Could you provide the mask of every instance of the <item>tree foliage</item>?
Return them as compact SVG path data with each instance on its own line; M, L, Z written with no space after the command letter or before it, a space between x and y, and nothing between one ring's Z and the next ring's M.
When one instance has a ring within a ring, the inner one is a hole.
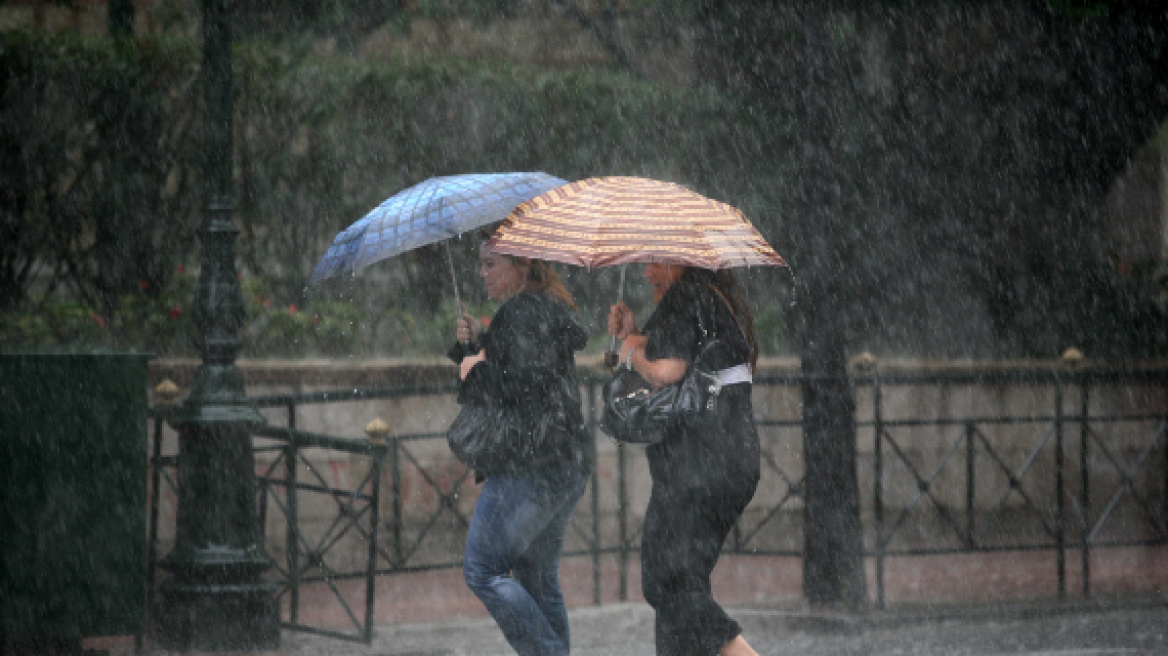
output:
M833 236L845 285L838 292L839 321L849 350L939 357L1054 356L1067 346L1093 344L1092 356L1164 354L1168 347L1152 326L1165 317L1143 275L1150 263L1118 263L1099 206L1108 184L1165 115L1164 20L1159 6L1116 0L1101 11L1081 11L1083 3L980 1L858 3L839 0L831 11L835 64L830 78L841 211ZM361 278L304 294L308 274L335 234L393 193L433 175L478 171L543 170L569 179L625 173L673 180L742 208L800 274L806 253L790 227L801 211L799 115L804 82L801 3L707 0L682 3L578 3L622 44L635 44L647 20L659 34L695 34L694 66L709 83L680 86L608 70L568 70L437 57L382 57L374 61L314 50L312 40L336 38L358 8L345 0L307 6L256 0L238 5L235 122L236 218L244 275L263 279L277 307L344 298L361 305L366 318L404 301L410 314L437 313L450 287L433 247L381 264ZM0 307L33 313L46 299L76 297L101 316L112 317L127 294L162 294L178 265L195 263L200 201L198 45L182 36L125 43L9 31L0 36L0 213ZM757 314L775 329L789 327L789 277L778 272L744 271ZM594 324L615 293L616 272L565 270ZM371 22L471 15L462 2L369 5ZM462 292L479 302L470 243L458 243ZM531 11L544 2L487 3L479 20ZM785 335L763 337L776 352L790 351ZM633 69L645 69L635 47L628 50Z
M197 172L192 126L195 115L187 96L197 77L191 49L160 42L98 43L64 34L54 38L9 31L0 36L0 147L6 153L0 166L4 239L0 239L0 309L11 309L63 287L107 315L116 311L120 295L133 291L153 292L162 288L193 237Z
M725 146L756 122L712 88L672 89L608 72L553 72L532 67L491 65L449 59L360 61L344 56L289 57L283 50L253 42L236 47L235 118L236 221L242 229L238 246L244 275L265 280L265 299L278 308L346 298L360 306L366 320L394 306L412 315L439 315L451 293L442 252L432 246L380 264L356 281L341 281L306 294L307 277L336 234L392 194L432 176L475 171L541 170L570 179L616 173L677 180L711 196L739 203L748 211L761 206L741 171L744 162L761 160L761 153ZM197 50L173 44L124 49L110 41L15 33L5 42L11 80L0 112L10 146L27 154L6 170L7 190L22 197L61 193L86 167L70 159L84 142L96 158L118 162L122 172L115 178L95 176L85 199L62 213L55 204L5 203L6 226L23 236L3 244L13 272L7 307L27 309L68 289L48 289L52 271L70 275L82 299L115 327L120 297L163 288L180 263L191 269L198 259L194 231L201 217L196 149L200 124ZM615 274L564 270L596 325L613 294ZM483 301L474 273L472 243L458 242L461 291L473 302ZM135 67L141 78L131 90L105 80ZM41 228L77 237L52 248L36 236ZM55 96L27 93L40 85L86 91ZM21 135L43 126L47 134L36 151ZM98 303L106 279L124 282L109 289L110 303ZM763 212L758 223L765 231L776 219ZM394 352L394 336L384 336L380 348ZM40 188L21 172L37 170ZM134 120L142 129L124 136ZM151 71L186 71L171 77ZM117 238L98 240L100 230ZM169 58L157 63L146 61L150 56Z
M841 204L830 238L837 241L838 268L846 272L838 316L854 348L886 353L906 349L938 356L1052 356L1094 332L1093 343L1105 347L1107 333L1127 332L1147 337L1103 349L1107 355L1164 353L1165 339L1152 337L1147 321L1163 320L1153 284L1126 284L1101 206L1109 185L1168 115L1168 10L1160 3L1007 2L1003 0L861 3L839 0L828 4L833 42L826 81L836 133L829 149ZM801 3L707 0L697 4L706 29L702 38L705 68L737 95L769 112L797 114L806 90ZM1143 311L1114 317L1070 311L1070 307L1100 307L1119 288ZM799 239L789 241L796 274L808 255ZM1086 325L1051 319L1074 315Z

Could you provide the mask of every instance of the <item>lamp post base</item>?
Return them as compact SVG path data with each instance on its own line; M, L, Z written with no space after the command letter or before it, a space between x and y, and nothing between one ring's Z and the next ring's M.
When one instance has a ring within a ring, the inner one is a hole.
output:
M186 584L170 581L160 587L160 602L157 609L155 636L157 647L171 651L200 651L204 652L274 650L278 648L280 639L280 618L275 585L266 582L224 585Z

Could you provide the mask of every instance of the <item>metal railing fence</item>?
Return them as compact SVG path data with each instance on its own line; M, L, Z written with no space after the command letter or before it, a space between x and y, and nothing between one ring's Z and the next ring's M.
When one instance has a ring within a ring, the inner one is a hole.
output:
M1033 369L986 373L866 374L849 378L858 401L858 439L871 447L861 450L860 473L866 556L876 561L876 606L886 606L886 563L889 558L937 554L1037 550L1052 551L1057 563L1059 597L1067 595L1068 553L1079 551L1083 596L1091 593L1090 551L1110 546L1168 545L1168 368L1121 371ZM284 409L286 426L266 426L255 431L257 459L264 471L257 475L257 528L262 537L273 511L284 526L283 557L271 558L287 628L369 643L372 637L377 577L462 567L460 549L423 549L428 542L459 546L469 524L468 494L470 473L450 456L436 460L418 454L429 443L446 439L442 431L387 436L384 441L314 434L297 429L298 412L308 405L452 395L454 384L402 386L254 397L257 407ZM724 554L800 557L802 474L800 467L801 422L799 416L767 416L756 416L763 448L763 481L757 496L726 542ZM628 496L635 449L615 448L615 526L606 532L597 473L570 527L564 557L590 557L594 604L602 602L602 555L618 558L618 598L628 599L629 556L638 550L641 527ZM1030 412L949 417L927 400L937 390L960 390L969 398L990 394L1028 396ZM152 462L149 561L157 562L160 484L174 490L178 455L163 455L160 448L166 408L155 408ZM300 616L304 586L327 587L353 627L351 633L310 625ZM1158 410L1126 412L1092 410L1092 395L1112 389L1149 389L1160 394ZM313 453L339 454L361 465L350 485L338 486L321 473ZM810 378L793 375L756 377L756 396L797 395ZM302 516L303 494L329 497L335 514L311 532ZM600 377L585 377L585 414L598 441L608 440L597 429ZM418 485L432 495L433 509L406 517L404 484ZM1116 517L1125 499L1143 521L1137 526ZM1038 529L1009 534L1026 518ZM150 567L150 603L153 607L154 567ZM1049 412L1032 411L1046 402ZM1122 437L1107 437L1118 428Z
M1083 596L1091 594L1090 555L1094 548L1168 544L1168 412L1163 405L1168 401L1168 372L1159 368L1121 371L1026 370L942 376L913 374L860 377L856 384L871 388L873 418L857 422L862 430L870 430L874 438L873 540L871 556L876 560L877 606L885 607L885 561L890 556L1038 550L1055 552L1059 598L1067 597L1068 551L1079 550ZM1047 412L1018 415L986 415L962 417L887 417L884 398L890 389L940 386L1001 389L1044 390L1050 404ZM928 501L957 544L950 546L924 545L895 548L892 544L920 503ZM1159 410L1131 412L1091 411L1091 394L1110 388L1159 390ZM895 433L925 427L954 431L939 442L944 448L934 462L914 462ZM1016 496L1018 509L1035 521L1038 536L1000 535L996 541L987 539L990 530ZM888 470L899 464L917 489L893 518L889 518ZM954 463L961 465L959 505L937 497L936 483ZM1005 445L990 438L991 429L1009 426L1026 430L1014 431L1008 446L1027 449L1012 463L1003 453ZM1117 526L1117 507L1126 496L1144 520L1142 526ZM1101 506L1093 503L1094 493L1107 488L1107 502ZM1117 451L1126 440L1130 459ZM1045 479L1038 475L1044 462L1050 471ZM1153 454L1159 452L1160 468L1155 470ZM1120 433L1108 440L1105 428ZM1109 528L1117 528L1109 539L1103 533ZM980 503L989 494L991 504ZM989 506L979 515L978 506Z

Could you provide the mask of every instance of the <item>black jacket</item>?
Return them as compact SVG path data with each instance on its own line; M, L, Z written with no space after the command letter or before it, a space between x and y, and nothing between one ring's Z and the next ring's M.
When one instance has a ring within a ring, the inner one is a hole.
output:
M516 471L541 471L559 465L589 466L591 455L586 427L583 420L574 352L586 346L587 335L577 314L563 302L544 293L521 293L506 301L499 309L479 341L487 354L487 359L472 368L460 385L458 400L460 404L483 402L489 397L517 410L517 416L534 424L541 413L554 413L552 425L560 428L549 439L543 452L531 462L517 463ZM462 362L463 350L460 343L448 353L454 362Z

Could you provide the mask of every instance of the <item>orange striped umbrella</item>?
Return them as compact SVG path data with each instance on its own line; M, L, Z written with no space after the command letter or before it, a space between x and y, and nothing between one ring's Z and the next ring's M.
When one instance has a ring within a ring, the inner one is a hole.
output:
M590 268L638 262L657 262L712 269L748 266L787 266L739 209L710 199L674 183L633 177L601 177L586 179L559 187L517 206L490 241L488 246L498 253L556 261Z

